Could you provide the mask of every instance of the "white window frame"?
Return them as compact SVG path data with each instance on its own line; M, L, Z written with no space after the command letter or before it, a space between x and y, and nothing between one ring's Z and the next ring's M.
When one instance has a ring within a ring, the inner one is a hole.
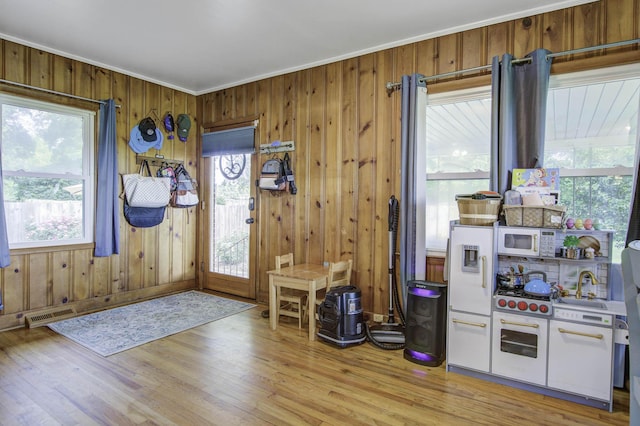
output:
M472 88L434 94L428 94L427 106L434 106L451 103L487 98L491 98L491 86L483 86ZM487 180L487 190L489 185L490 171L476 171L467 172L446 172L426 173L424 182L433 181L476 180ZM446 252L446 248L433 247L426 247L427 256L445 257ZM490 140L487 140L487 153L490 153ZM427 204L431 198L426 194ZM457 194L449 194L452 198ZM443 242L443 247L447 245ZM428 156L428 150L425 157Z
M487 98L491 98L491 86L483 86L472 88L434 94L428 94L427 106L434 106L451 103ZM427 180L458 180L481 179L489 179L491 172L473 171L475 172L453 173L426 173ZM489 141L488 152L490 152L490 139Z
M549 90L574 86L578 86L608 82L633 78L640 78L640 63L631 64L571 73L555 75L551 76L549 82ZM560 169L560 177L587 177L610 176L633 176L634 172L634 167L628 167L620 166L612 168ZM636 158L640 147L636 146Z
M640 77L640 63L631 64L571 73L554 75L550 75L549 89L564 87L577 86ZM636 166L632 167L621 166L610 168L566 169L560 169L561 177L586 177L609 176L634 176L634 171L637 166L637 160L640 155L640 147L636 146ZM428 105L434 105L452 102L460 102L470 99L479 99L484 93L491 97L491 86L485 86L477 88L429 95ZM426 173L425 180L456 180L479 179L489 179L489 172L478 171L465 173ZM444 256L445 252L438 248L427 248L427 255ZM427 193L427 201L430 198Z
M82 238L62 240L56 240L21 242L9 242L10 249L17 249L47 247L64 246L82 244L94 243L95 202L95 168L94 164L95 146L95 125L96 113L92 111L33 99L4 94L0 94L0 106L7 105L25 108L36 109L48 112L76 116L82 118L83 147L82 174L39 173L33 171L11 170L4 166L2 172L3 176L73 179L82 180L83 184L83 202L82 209L84 234ZM2 148L1 127L0 129L0 153Z

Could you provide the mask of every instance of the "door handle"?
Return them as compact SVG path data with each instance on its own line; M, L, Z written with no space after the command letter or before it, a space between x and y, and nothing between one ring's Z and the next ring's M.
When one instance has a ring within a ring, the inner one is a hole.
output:
M478 327L485 328L487 324L485 323L481 323L465 321L464 320L452 319L452 322L455 323L464 324L466 325Z
M254 222L254 218L247 218L245 221L246 224L253 224Z
M518 326L534 328L539 328L539 324L535 324L516 322L510 321L502 319L500 319L501 324Z
M482 288L486 288L487 287L486 278L486 272L485 274L486 268L486 256L482 256L481 258L482 264Z
M255 208L255 199L254 197L250 197L248 207L249 211L253 211Z
M563 328L558 328L559 333L571 334L586 337L602 340L604 338L603 334L598 333L596 334L587 333L575 331L568 330Z

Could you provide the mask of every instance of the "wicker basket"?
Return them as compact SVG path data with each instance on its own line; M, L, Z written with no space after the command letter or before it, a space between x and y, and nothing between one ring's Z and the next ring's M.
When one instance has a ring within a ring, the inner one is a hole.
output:
M502 207L505 217L507 226L539 227L548 228L561 228L563 223L564 214L566 209L565 206L555 205L557 206L520 206L506 205Z
M460 223L464 225L469 225L490 226L498 220L502 198L471 199L470 197L456 196L459 212Z

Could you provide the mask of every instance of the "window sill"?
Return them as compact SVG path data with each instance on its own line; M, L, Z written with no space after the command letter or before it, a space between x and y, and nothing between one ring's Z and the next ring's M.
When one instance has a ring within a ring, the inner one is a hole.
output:
M427 257L431 257L446 258L446 250L434 249L427 249L426 251L426 255Z
M10 255L17 255L32 254L53 252L68 251L81 250L90 249L94 249L95 245L94 243L85 243L83 244L78 244L62 245L39 247L24 248L14 249L10 249Z

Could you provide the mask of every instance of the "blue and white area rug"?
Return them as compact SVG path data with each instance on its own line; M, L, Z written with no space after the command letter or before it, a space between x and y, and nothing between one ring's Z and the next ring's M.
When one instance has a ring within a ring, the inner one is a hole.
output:
M105 357L152 341L250 309L256 305L224 298L197 291L190 291L163 297L51 323L48 327L66 337Z

